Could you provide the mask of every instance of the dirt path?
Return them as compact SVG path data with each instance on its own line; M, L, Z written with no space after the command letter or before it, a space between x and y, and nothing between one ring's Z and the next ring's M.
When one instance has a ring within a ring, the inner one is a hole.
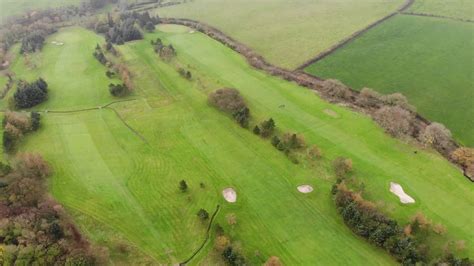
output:
M328 49L322 52L315 57L307 61L298 67L296 70L301 71L305 68L314 63L322 59L336 51L338 49L344 46L368 31L373 28L396 15L406 10L413 4L415 0L407 0L404 4L395 11L360 30L355 32L348 37L342 40L338 43L332 46Z

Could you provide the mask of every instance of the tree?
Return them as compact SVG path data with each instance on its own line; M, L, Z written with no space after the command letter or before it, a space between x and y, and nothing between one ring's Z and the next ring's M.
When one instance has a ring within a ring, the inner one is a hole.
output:
M36 112L31 112L31 129L34 131L38 130L40 126L40 123L41 117L40 113Z
M276 147L278 146L280 142L280 138L277 136L273 136L271 140L271 144L275 147Z
M144 28L145 30L149 32L153 32L155 29L155 27L154 22L153 24L150 20L149 22L147 22Z
M273 119L271 117L270 119L262 122L261 125L262 130L261 131L261 136L266 138L273 134L273 132L275 128L275 123Z
M255 124L254 130L253 128L253 133L257 135L260 135L261 130L260 129L257 124L256 126Z
M358 104L365 107L380 107L382 103L383 105L382 97L379 93L369 88L363 88L360 92L357 101Z
M411 114L407 111L397 106L384 106L377 111L374 116L375 121L383 128L384 128L386 132L393 136L397 137L408 134L412 129L411 123L413 118Z
M18 85L18 88L14 95L14 99L15 103L18 108L29 108L34 106L46 100L47 98L47 90L48 86L46 82L42 79L38 79L38 80L32 83L22 82Z
M332 79L328 79L323 82L322 91L325 96L336 99L349 99L352 95L352 93L348 87L339 81L337 80Z
M221 236L217 236L216 239L214 246L215 248L218 252L222 252L231 244L230 240L227 236L223 235L219 235Z
M248 107L244 107L239 110L233 113L233 115L234 119L238 122L241 127L246 128L248 127L250 116L250 111Z
M464 147L460 147L451 153L451 158L457 163L465 167L467 167L471 165L474 165L474 148Z
M320 159L321 157L321 150L315 145L314 145L308 150L308 154L309 158L314 160L315 159Z
M120 97L126 95L129 91L125 85L123 84L111 84L113 83L109 84L109 91L112 95L116 97Z
M179 183L179 188L182 192L186 192L188 188L188 186L185 180L181 180Z
M232 114L240 110L246 106L245 102L243 98L240 94L238 90L231 88L223 88L215 91L208 95L208 103L222 111L227 113Z
M201 208L198 212L197 215L202 221L207 220L209 218L209 214L205 209Z

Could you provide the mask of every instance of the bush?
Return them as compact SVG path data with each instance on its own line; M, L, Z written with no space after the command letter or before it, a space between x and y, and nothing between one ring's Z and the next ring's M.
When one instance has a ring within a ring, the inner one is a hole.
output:
M179 183L179 188L182 192L186 192L188 188L188 186L185 180L181 180Z
M232 266L245 265L245 260L243 256L238 252L234 250L232 246L228 246L227 249L226 247L222 253L222 256L225 262L230 265Z
M264 266L283 266L283 265L278 257L274 256L272 256L265 262Z
M249 108L245 107L244 107L238 111L233 113L233 115L234 119L238 122L241 127L246 128L248 127L250 116L250 112Z
M347 158L339 157L333 161L333 167L335 172L338 177L344 177L344 176L352 171L353 165L352 160Z
M386 132L393 136L399 137L403 135L409 134L412 129L411 123L413 118L411 114L407 111L397 106L391 107L393 106L384 106L377 111L374 116L375 121L383 128L384 128Z
M441 152L446 152L449 154L454 148L454 144L453 144L451 132L443 125L437 122L433 122L424 129L420 136L420 140L425 144L433 147Z
M14 95L14 99L16 107L21 108L29 108L34 106L46 100L47 98L47 92L48 84L41 78L36 81L32 83L22 82L18 85L18 88Z
M359 96L357 99L357 103L362 106L367 107L375 107L373 108L380 107L383 103L383 102L381 98L382 96L377 92L371 89L367 88L363 88L360 92Z
M109 84L109 91L112 95L116 97L120 97L126 95L128 92L128 90L126 86L122 84Z
M231 88L222 88L224 89L219 89L215 91L209 95L208 100L209 104L227 113L232 114L246 107L245 102L243 98L240 94L238 90Z
M108 61L105 56L99 44L97 44L97 45L93 54L93 55L101 64L106 65Z
M322 155L322 153L320 149L315 145L313 145L308 151L308 155L310 159L314 160L315 159L320 159Z
M302 135L298 135L295 133L285 133L282 137L281 139L275 138L272 139L272 144L279 150L284 152L288 154L293 150L297 150L305 147L306 146L304 138ZM278 142L278 144L275 143Z
M254 130L253 128L253 133L257 135L260 135L261 131L259 127L257 126L259 125L255 125Z
M198 212L197 215L202 221L207 220L209 218L209 214L206 210L201 208Z
M273 136L271 140L271 144L275 147L279 147L278 146L280 142L280 140L278 136Z
M401 108L409 111L413 112L417 111L415 107L409 104L407 99L403 94L399 93L392 93L394 94L385 95L380 98L383 100L384 104L391 106L397 106Z
M33 32L24 37L21 43L20 53L22 54L27 53L32 53L41 50L44 44L45 39L43 35L39 32Z
M465 167L467 167L471 165L474 165L474 148L465 147L461 147L452 152L450 156L455 162Z

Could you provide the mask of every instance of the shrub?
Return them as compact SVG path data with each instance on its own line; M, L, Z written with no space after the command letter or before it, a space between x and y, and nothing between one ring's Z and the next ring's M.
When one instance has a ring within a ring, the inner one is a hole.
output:
M397 106L403 109L414 112L417 111L415 107L409 104L407 99L403 94L399 93L392 93L394 94L385 95L380 98L383 100L384 104L391 106Z
M274 256L272 256L265 262L264 266L283 266L283 265L278 257Z
M25 113L7 111L4 116L3 125L6 126L6 124L10 124L14 126L19 129L22 133L26 133L27 131L32 130L32 124L33 122L31 118Z
M339 81L338 80L328 79L323 82L322 88L322 92L323 92L325 96L336 99L341 99L345 100L349 99L352 95L352 93L349 88Z
M201 208L198 212L197 215L202 221L207 220L209 218L209 214L206 210Z
M365 107L380 107L383 102L381 98L382 96L377 92L369 88L363 88L360 92L357 101L358 104Z
M99 44L97 44L97 45L93 54L93 55L101 64L106 65L108 61L105 56Z
M352 160L347 158L339 157L333 161L333 167L335 172L338 177L343 177L347 174L351 172L353 167Z
M48 84L41 78L36 81L32 83L22 82L18 85L18 88L14 95L14 99L16 107L21 108L29 108L34 106L46 100L47 98L47 90Z
M474 148L465 147L461 147L452 152L450 156L455 162L465 167L467 167L471 165L474 165Z
M245 265L245 260L243 256L238 252L235 250L234 250L232 246L228 246L227 249L226 247L222 253L222 256L225 262L232 266L243 265Z
M410 133L412 128L411 123L413 118L411 114L407 111L397 106L391 107L393 106L384 106L377 111L374 116L375 121L383 128L384 128L386 132L393 136L398 137Z
M275 147L279 147L278 146L280 142L280 138L277 136L273 136L271 140L271 144Z
M288 154L289 152L293 150L297 150L305 147L306 146L304 138L302 135L298 135L295 133L285 133L280 140L276 147L278 150L283 151Z
M23 177L42 179L48 176L51 172L49 166L45 160L44 160L40 154L32 153L24 153L19 155L17 160L16 167L17 170Z
M315 159L320 159L322 155L321 150L315 145L313 145L308 151L308 155L310 159L314 160Z
M181 180L179 183L179 188L182 192L186 192L188 188L188 186L185 180Z
M244 107L238 111L233 113L233 115L234 119L238 122L241 127L246 128L248 127L250 116L250 112L249 108L245 107Z

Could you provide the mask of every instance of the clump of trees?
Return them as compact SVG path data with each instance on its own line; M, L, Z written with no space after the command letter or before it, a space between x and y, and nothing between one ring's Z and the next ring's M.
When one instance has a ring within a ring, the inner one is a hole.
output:
M350 227L353 232L366 239L371 243L386 250L400 262L404 265L430 264L429 246L426 242L427 237L430 233L441 234L446 234L446 228L440 224L433 225L423 214L417 213L405 227L400 226L396 220L390 218L376 208L375 204L364 199L360 192L356 192L348 188L345 178L340 178L333 188L332 192L336 206L346 225ZM456 258L447 250L441 259L435 259L435 264L439 262L449 262L445 265L471 265L472 262L467 258L462 259Z
M34 106L46 100L48 91L48 84L41 77L39 79L31 83L24 81L19 82L17 90L14 95L15 104L17 108L29 108Z
M219 89L210 94L208 98L208 103L222 111L232 115L233 117L242 127L247 128L249 123L250 115L250 111L245 102L243 98L240 94L238 90L231 88L222 88L224 89Z
M353 170L353 164L351 159L346 158L342 157L337 157L333 162L333 168L336 174L339 178L343 178L344 177Z
M152 39L151 43L153 46L155 53L158 53L161 59L168 61L172 59L175 55L176 57L176 51L174 47L170 44L165 46L160 38L157 38L156 41L153 41Z
M113 83L109 84L109 91L112 95L116 97L120 97L126 95L129 91L127 87L123 84L111 84Z
M25 37L22 40L20 51L21 54L35 52L41 50L44 44L45 38L40 32L34 32L29 34Z
M95 49L93 55L101 64L106 65L108 61L102 49L99 44L97 44Z
M227 235L225 233L223 229L220 225L216 225L216 238L214 246L214 250L220 254L224 262L229 265L235 266L239 266L246 265L246 260L242 253L232 242L231 238Z
M130 12L126 13L123 13L114 19L109 13L107 19L98 21L95 23L94 28L96 32L104 34L107 41L116 44L120 45L126 42L136 40L143 39L143 35L140 29L148 31L153 31L155 25L159 23L159 18L150 16L148 12L139 13L135 12Z
M339 81L337 80L332 79L328 79L323 82L322 88L321 88L325 96L329 97L329 98L341 100L346 100L351 98L352 94L351 90L345 85Z
M45 180L50 173L48 165L40 155L27 153L18 156L13 168L7 174L0 178L0 182L5 185L0 186L0 211L2 219L0 226L0 260L3 265L96 265L99 260L99 254L95 254L89 243L84 239L79 231L65 213L60 205L48 196L46 189ZM107 258L102 257L105 261Z
M29 116L27 113L12 112L8 111L5 114L2 125L4 130L3 133L3 147L6 152L12 152L14 149L18 141L27 133L39 129L40 125L40 114L36 112L31 112Z

